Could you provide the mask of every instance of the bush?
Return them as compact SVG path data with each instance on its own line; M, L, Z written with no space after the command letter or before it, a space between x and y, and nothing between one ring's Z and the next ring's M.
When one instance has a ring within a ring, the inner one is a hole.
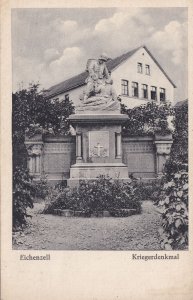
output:
M164 183L162 187L163 190L158 204L162 209L162 221L163 229L161 230L162 242L162 247L168 249L186 249L188 246L188 104L187 101L182 105L175 108L175 119L174 117L175 130L173 136L173 143L169 160L166 163L165 168Z
M43 92L39 90L39 84L31 84L28 89L23 89L17 92L12 95L12 135L13 169L13 228L20 227L26 225L27 211L26 213L28 207L33 208L33 197L41 198L45 198L49 192L45 179L41 179L40 182L32 183L32 179L29 175L27 169L27 151L24 143L26 134L30 137L38 133L48 133L65 135L69 134L69 123L67 119L74 109L72 105L72 102L67 99L62 99L60 102L57 98L53 101L45 98Z
M152 200L152 201L156 202L159 197L162 190L162 180L160 179L161 180L156 179L156 181L148 182L150 183L137 182L136 185L136 192L137 198L138 198L142 201L148 200Z
M123 183L117 180L113 180L108 177L101 176L96 180L82 181L78 188L65 188L58 194L56 189L53 190L52 195L49 195L48 204L45 209L43 213L53 213L53 209L69 209L76 210L84 212L88 216L94 214L96 215L102 211L107 210L112 213L119 209L136 209L139 214L141 210L141 203L136 197L135 193L136 191L134 187L131 183Z
M136 107L132 109L128 109L122 104L121 109L122 113L127 114L129 118L123 128L123 133L125 136L138 135L142 136L145 135L151 135L158 134L163 136L172 133L173 129L169 123L169 119L174 115L174 111L171 105L165 103L160 105L153 102L148 102L147 104Z
M175 129L173 135L173 142L171 150L170 159L166 162L165 169L165 174L166 174L169 181L170 177L170 173L172 177L175 172L185 171L188 172L188 103L184 103L184 104L180 106L175 108L175 114L174 121Z
M157 204L162 208L162 221L163 229L161 233L162 235L162 247L168 249L186 249L188 242L188 172L182 172L174 173L169 182L168 180L163 186L163 190L161 198Z
M27 208L33 208L33 201L35 194L34 183L33 185L32 177L30 177L28 172L26 169L17 167L16 168L13 174L13 228L14 230L21 229L27 224L26 218L31 216L27 214Z
M35 197L36 199L40 198L41 199L45 199L49 193L50 191L50 187L48 185L47 180L45 176L40 177L40 180L36 181L34 181L34 185Z

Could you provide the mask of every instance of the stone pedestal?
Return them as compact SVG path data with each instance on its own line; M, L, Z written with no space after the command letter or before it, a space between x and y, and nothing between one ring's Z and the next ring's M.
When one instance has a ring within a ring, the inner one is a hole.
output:
M128 168L122 161L121 125L128 119L127 115L123 115L119 113L113 114L104 113L100 114L75 114L70 116L69 119L76 132L76 163L70 167L70 178L68 181L69 185L80 180L94 179L101 175L108 175L112 178L116 178L123 179L128 178Z
M41 134L37 134L32 138L30 139L26 137L25 140L25 144L27 149L28 155L28 167L30 175L33 175L35 179L40 177L42 169L42 155L43 145L42 136Z
M158 176L161 175L163 175L163 172L166 161L169 157L170 154L173 141L172 139L172 135L165 136L161 136L157 135L155 136L155 140L154 142L156 146L156 150L157 172L156 172Z

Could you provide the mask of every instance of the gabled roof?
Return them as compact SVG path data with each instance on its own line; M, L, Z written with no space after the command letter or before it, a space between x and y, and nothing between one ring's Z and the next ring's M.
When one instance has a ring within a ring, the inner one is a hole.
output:
M60 83L51 87L47 90L45 92L45 96L49 98L54 97L62 93L68 92L69 91L73 89L84 85L85 81L88 76L88 73L89 72L85 71ZM122 63L132 56L135 52L141 48L145 48L145 49L164 74L168 79L174 87L176 87L175 85L159 64L157 61L146 47L147 46L141 46L139 47L134 49L124 54L113 59L110 59L106 64L109 71L111 72Z
M45 92L46 97L50 98L51 97L56 96L62 93L64 93L73 89L81 86L85 84L85 81L88 76L88 73L85 71L75 76L60 83L54 86L53 86L47 90Z
M143 47L147 52L153 60L164 74L166 77L170 82L173 86L175 89L176 87L176 86L170 78L166 73L159 63L158 62L147 48L148 47L144 46Z
M110 59L109 62L108 60L106 64L109 71L112 71L123 62L127 60L129 58L136 52L138 52L136 51L142 47L137 47L139 48L136 48L124 54L113 59Z

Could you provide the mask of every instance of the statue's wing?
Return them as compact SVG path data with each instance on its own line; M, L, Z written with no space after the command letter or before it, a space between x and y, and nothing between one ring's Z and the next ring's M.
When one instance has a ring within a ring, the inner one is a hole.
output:
M86 71L88 71L89 73L89 71L92 67L93 65L96 61L96 59L88 59L86 66Z

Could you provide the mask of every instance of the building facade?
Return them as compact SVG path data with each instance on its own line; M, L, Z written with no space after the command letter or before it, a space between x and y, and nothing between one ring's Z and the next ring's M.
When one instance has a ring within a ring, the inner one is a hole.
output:
M140 105L145 104L149 101L153 101L159 104L165 102L169 102L173 103L174 99L174 89L176 86L147 48L145 45L128 52L114 59L110 59L107 63L107 67L113 80L113 84L118 96L120 97L122 101L129 109ZM46 91L46 97L53 99L57 98L62 99L65 97L71 99L75 106L80 104L79 96L83 92L85 85L85 80L89 74L86 71L71 78L52 87Z

